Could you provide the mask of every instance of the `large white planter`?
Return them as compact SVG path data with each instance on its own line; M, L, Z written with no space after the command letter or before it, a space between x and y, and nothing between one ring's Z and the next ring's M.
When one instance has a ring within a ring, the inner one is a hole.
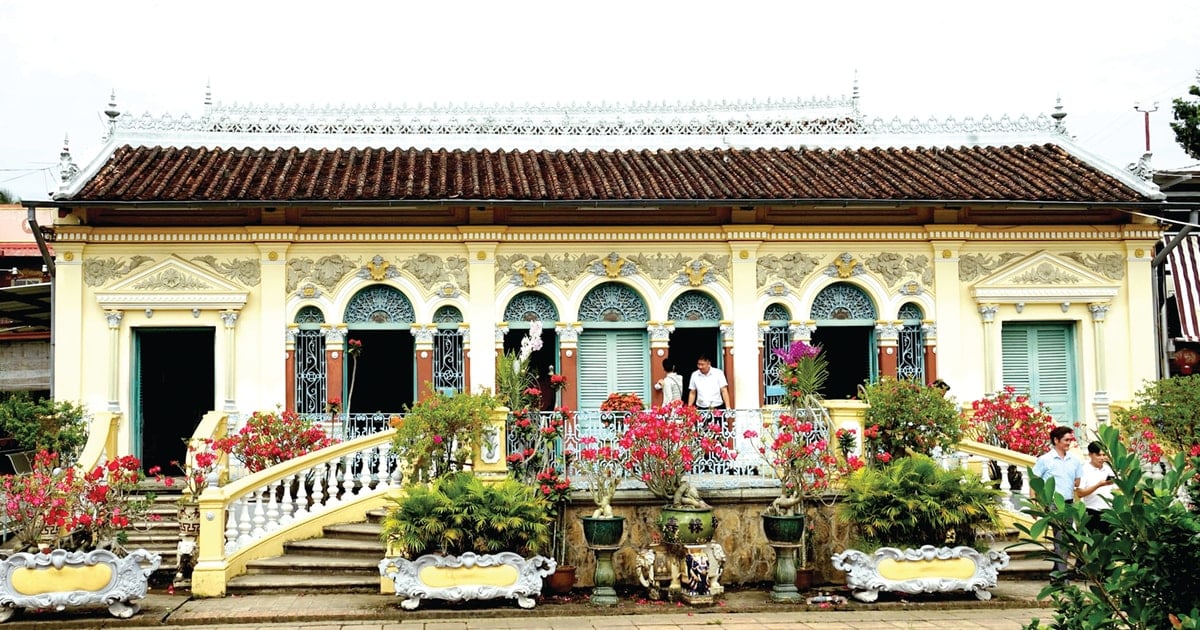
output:
M996 586L999 570L1007 566L1009 561L1008 553L1001 551L988 551L985 555L969 547L937 547L927 545L917 549L880 548L871 555L851 548L832 557L833 568L847 572L847 586L854 590L854 598L870 603L877 599L879 591L910 593L962 591L973 592L979 600L991 599L990 589Z
M555 572L556 562L541 555L525 558L511 552L483 555L468 552L460 556L424 555L412 561L402 558L384 558L379 565L380 574L393 580L396 594L406 598L400 605L408 611L418 607L422 599L439 599L458 601L506 597L515 598L521 608L533 608L536 601L530 596L540 592L543 578Z
M139 549L121 558L106 549L87 552L73 552L59 549L48 553L15 553L0 562L0 622L7 621L21 608L62 610L66 608L98 604L107 605L110 613L118 618L129 618L141 609L136 602L146 596L149 576L160 566L161 556Z

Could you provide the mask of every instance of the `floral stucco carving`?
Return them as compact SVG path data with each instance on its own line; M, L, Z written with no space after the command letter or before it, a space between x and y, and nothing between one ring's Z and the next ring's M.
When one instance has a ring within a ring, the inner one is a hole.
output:
M432 289L437 285L452 281L464 288L467 282L467 258L459 256L449 256L444 259L440 256L429 254L420 254L410 257L401 263L401 269L409 273L428 289Z
M293 291L305 280L309 280L329 291L333 291L337 284L346 276L357 272L362 267L358 261L338 254L322 257L315 261L310 258L298 258L290 259L287 264L287 292Z
M670 280L678 275L683 268L689 263L689 259L681 254L665 254L660 252L655 254L637 254L629 257L647 277L659 281Z
M636 263L621 256L615 252L613 252L594 263L588 268L593 274L610 278L615 278L625 276L636 275L639 271Z
M868 270L884 278L888 286L893 286L912 275L918 277L921 283L928 285L932 284L932 270L929 257L924 255L903 255L892 252L885 252L875 255L867 256L862 259Z
M765 286L771 278L798 284L816 269L822 258L801 253L790 253L781 256L771 255L761 256L757 262L757 282L759 286Z
M133 256L126 260L119 261L115 258L97 259L89 259L82 262L83 281L89 286L99 286L129 274L133 270L146 263L154 261L148 256Z
M211 289L211 285L196 277L189 274L185 274L176 269L169 268L145 278L133 285L132 289L143 290L174 291Z
M570 282L586 274L591 265L596 264L599 260L598 256L591 254L580 254L573 256L567 252L557 257L545 254L533 257L532 260L542 265L547 272L561 281Z
M1112 280L1122 280L1125 272L1125 262L1122 256L1116 253L1100 254L1087 254L1080 252L1065 252L1062 256L1072 260Z
M261 279L261 269L260 262L256 259L232 259L228 261L217 261L215 257L210 255L192 258L192 262L201 262L224 276L248 286L257 286Z
M844 252L835 258L831 264L827 266L825 273L828 277L847 278L865 273L864 269L858 260L849 252Z
M1078 284L1082 279L1078 276L1067 272L1049 263L1043 263L1034 268L1012 278L1013 282L1021 284Z
M716 282L718 276L727 278L726 270L729 263L729 255L717 256L710 254L703 254L686 264L682 270L678 272L675 279L675 283L691 286L699 286L706 283Z
M965 254L959 257L959 280L966 282L987 275L1011 261L1022 256L1022 254L1009 252L996 255L984 254Z

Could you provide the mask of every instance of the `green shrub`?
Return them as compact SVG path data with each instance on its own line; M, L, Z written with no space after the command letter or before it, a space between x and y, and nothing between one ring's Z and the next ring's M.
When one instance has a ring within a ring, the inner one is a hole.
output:
M59 454L62 462L72 462L87 441L88 430L83 407L69 402L46 399L33 400L27 392L16 392L0 400L0 432L14 439L17 447L23 450L39 451L43 450Z
M953 402L945 398L943 390L915 381L883 377L877 382L861 388L861 399L869 405L865 412L864 425L865 454L868 462L885 463L893 459L915 453L930 455L937 447L947 452L962 439L964 424Z
M1070 582L1054 580L1038 596L1052 598L1056 611L1053 627L1071 630L1098 628L1152 629L1169 628L1200 628L1200 610L1196 601L1200 588L1200 519L1177 499L1180 488L1196 475L1200 460L1179 452L1170 460L1166 474L1158 480L1144 473L1141 460L1123 444L1118 430L1102 425L1098 433L1116 476L1118 492L1114 493L1110 509L1101 516L1112 528L1106 535L1087 525L1085 508L1080 501L1066 506L1039 476L1028 475L1037 500L1028 511L1037 521L1029 527L1018 524L1025 542L1034 542L1043 548L1038 554L1047 559L1062 560L1043 537L1049 527L1058 530L1062 550L1076 568ZM1042 628L1035 620L1028 628Z
M470 551L482 554L490 554L508 551L527 556L538 553L549 544L551 534L549 504L538 496L535 487L510 479L487 485L470 473L455 473L441 477L428 486L414 484L406 487L406 496L396 499L397 504L384 519L382 538L403 555L412 559L426 553L441 553L457 555Z
M487 391L475 394L460 393L449 395L434 390L425 398L408 408L403 419L392 420L397 431L393 439L393 449L399 460L407 464L409 479L415 482L427 482L439 476L465 470L472 460L475 449L484 445L486 432L491 430L491 417L498 405L498 400Z
M1168 453L1185 452L1193 445L1200 443L1200 373L1188 376L1178 376L1149 382L1135 395L1135 405L1128 413L1128 417L1149 419L1149 424Z
M840 517L855 526L862 541L868 546L918 547L929 544L937 546L947 544L975 546L978 530L994 531L999 528L999 490L963 469L945 470L929 456L911 455L880 468L863 468L849 476L845 494L838 508Z

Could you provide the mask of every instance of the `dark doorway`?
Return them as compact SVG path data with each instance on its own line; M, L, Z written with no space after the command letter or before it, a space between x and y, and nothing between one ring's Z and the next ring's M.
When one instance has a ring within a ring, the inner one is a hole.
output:
M202 416L216 407L214 328L171 328L157 329L139 328L134 330L136 368L133 397L135 428L141 446L132 450L141 458L145 470L158 466L166 474L180 473L171 462L183 460L186 453L185 441L192 436Z
M350 397L351 413L399 413L414 402L415 364L415 340L408 329L384 329L380 330L350 330L346 339L356 339L362 341L362 351L356 358L345 361L345 385L348 390L354 374L354 387Z
M542 347L531 354L530 365L537 375L537 385L542 394L540 401L540 410L545 411L553 410L557 405L555 392L550 384L550 374L557 371L557 335L553 328L543 328L541 336ZM519 355L522 341L529 333L529 329L511 329L505 334L504 347L504 353L514 353Z
M812 336L812 344L823 347L823 354L828 361L829 377L821 393L826 399L843 400L857 396L858 386L869 380L871 373L871 358L873 326L818 326Z
M710 358L715 369L724 369L719 339L719 328L703 328L677 328L671 335L668 347L668 356L675 361L676 370L683 378L683 401L687 403L691 376L696 369L696 363L699 356L705 354ZM726 378L732 382L730 375L726 372Z

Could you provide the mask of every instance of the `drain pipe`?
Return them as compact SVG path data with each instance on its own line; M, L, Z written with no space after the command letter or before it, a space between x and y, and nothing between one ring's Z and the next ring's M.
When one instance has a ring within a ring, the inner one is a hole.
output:
M50 253L45 239L37 222L35 205L27 205L27 222L36 241L48 273L50 277L51 288L50 295L50 327L49 370L50 378L49 383L50 399L55 400L55 363L56 329L54 325L56 294L54 283L56 270L54 258Z

